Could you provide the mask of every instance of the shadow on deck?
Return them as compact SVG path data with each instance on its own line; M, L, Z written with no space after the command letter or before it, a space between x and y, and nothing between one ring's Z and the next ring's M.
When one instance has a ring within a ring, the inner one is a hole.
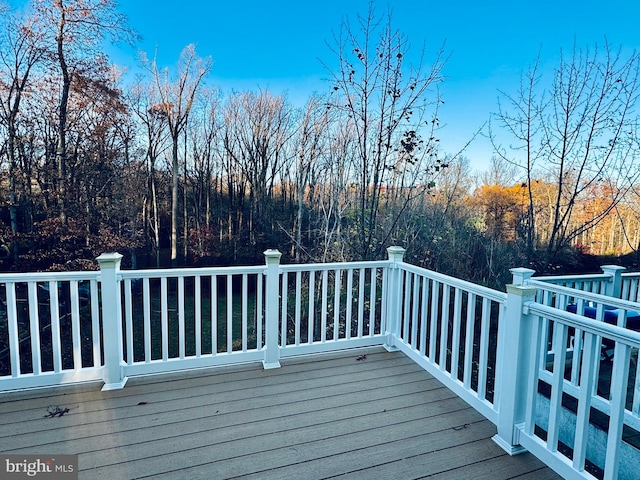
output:
M122 391L101 392L98 384L14 393L3 396L0 405L0 454L79 454L79 479L107 478L126 479L132 478L211 479L236 478L390 478L481 479L553 479L560 478L529 453L510 457L490 439L496 432L495 426L404 355L377 348L283 360L281 369L263 370L260 364L133 378ZM70 410L62 417L46 418L50 405Z

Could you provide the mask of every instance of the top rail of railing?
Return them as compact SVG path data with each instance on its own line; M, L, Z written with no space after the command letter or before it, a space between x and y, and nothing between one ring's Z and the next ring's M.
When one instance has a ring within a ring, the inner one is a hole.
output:
M182 268L154 269L132 270L119 270L119 278L124 279L134 279L168 277L173 278L182 276L233 275L266 273L267 266L263 265L256 266L241 266ZM390 262L387 260L377 261L335 262L316 264L312 263L279 265L279 272L317 271L346 270L364 268L384 268L389 266Z
M124 279L131 279L154 278L166 277L171 278L190 276L225 275L229 275L254 274L263 273L267 270L265 265L259 266L242 266L220 267L177 268L163 269L127 270L119 270L119 278Z
M462 290L469 292L499 303L505 303L507 298L507 294L496 290L453 277L444 274L429 270L407 263L403 263L401 268L411 273L426 275L432 279Z
M564 295L567 299L572 300L580 299L583 301L590 302L594 304L605 304L610 307L619 308L627 310L633 310L638 309L638 303L601 294L553 284L533 278L527 282L527 286L534 287L547 292L551 292L560 295Z
M18 273L0 273L0 283L22 283L35 282L68 281L100 280L101 271L73 271L71 272L40 272Z
M381 261L369 261L347 262L336 262L316 264L311 263L303 264L292 264L280 265L280 271L283 272L311 271L338 270L338 269L343 270L365 268L384 268L390 265L390 260L383 260Z
M608 274L602 273L593 274L575 275L564 275L550 276L548 275L535 277L537 280L555 284L563 284L580 281L580 282L591 281L607 281L611 278Z

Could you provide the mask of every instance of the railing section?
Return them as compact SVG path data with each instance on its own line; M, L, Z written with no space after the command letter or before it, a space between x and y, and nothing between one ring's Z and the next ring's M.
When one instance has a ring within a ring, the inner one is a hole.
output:
M637 368L640 334L625 327L628 320L637 321L639 305L628 301L547 283L548 281L528 280L526 286L535 288L536 301L526 303L527 314L522 321L531 325L530 337L536 340L535 348L531 349L528 370L526 415L521 428L520 443L559 472L567 476L590 478L630 479L637 478L638 444L637 438L640 434L640 372Z
M244 267L121 271L120 293L122 309L124 346L122 350L125 376L246 361L261 361L261 352L264 342L264 266Z
M363 262L293 265L281 265L279 345L283 356L311 353L370 345L380 345L385 341L388 261Z
M640 322L639 287L636 277L615 266L603 267L603 275L532 278L532 269L513 269L514 283L503 293L404 263L402 247L390 247L387 261L280 266L280 252L268 249L263 266L216 268L120 271L120 254L104 254L99 257L101 272L85 272L0 275L0 391L102 379L106 389L123 388L126 376L261 360L266 368L277 368L281 357L371 345L384 345L388 350L400 349L498 426L495 441L513 455L525 447L567 478L635 478L640 434L640 372L637 367L640 334L627 328L629 322Z
M76 272L52 273L0 274L0 391L14 389L100 379L103 362L101 333L99 272Z
M603 295L607 293L607 286L611 279L610 275L604 273L600 274L578 275L544 276L536 277L536 280L559 286L570 288L590 293L603 294Z
M104 380L104 390L123 388L129 376L235 363L263 361L265 368L278 368L280 357L383 344L387 338L388 261L293 265L279 265L280 253L271 249L265 253L266 264L261 266L180 269L120 270L121 254L102 254L98 259L100 272L0 275L0 390L7 390L89 380Z
M601 267L604 273L600 274L575 275L553 276L544 276L536 277L536 281L543 281L549 284L571 288L590 293L594 293L608 296L630 301L636 303L640 302L640 273L636 272L624 272L625 268L613 265L606 265Z
M505 311L506 294L407 264L402 263L396 271L394 294L389 301L395 300L396 333L397 339L395 345L492 421L497 424L498 394L496 380L500 373L501 364L499 343L504 341L500 333Z
M634 302L640 302L640 274L636 272L631 273L621 273L622 281L620 298L626 300Z

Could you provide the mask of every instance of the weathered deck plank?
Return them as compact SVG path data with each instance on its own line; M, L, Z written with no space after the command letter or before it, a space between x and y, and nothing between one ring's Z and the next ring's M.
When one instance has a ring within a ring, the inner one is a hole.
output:
M379 478L469 478L502 479L525 475L531 480L559 478L529 454L510 458L489 439L496 431L492 424L403 355L375 349L367 351L367 360L356 361L362 351L284 361L281 369L265 371L258 365L132 379L124 390L103 393L95 386L26 392L0 397L0 453L79 454L80 478L291 478ZM71 409L63 417L45 418L49 404Z

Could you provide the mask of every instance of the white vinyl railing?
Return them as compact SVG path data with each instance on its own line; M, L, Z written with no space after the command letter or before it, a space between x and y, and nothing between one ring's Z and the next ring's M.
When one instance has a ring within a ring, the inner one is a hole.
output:
M123 349L124 376L128 376L204 366L264 360L267 343L277 342L277 349L272 349L275 356L268 362L276 367L280 357L381 344L384 340L385 285L387 261L278 266L275 279L266 276L268 266L130 271L120 271L125 345ZM265 324L265 297L278 299L275 321ZM266 335L273 325L276 329L272 341L266 342ZM266 294L266 288L273 288L274 293Z
M603 273L599 274L548 276L535 277L537 281L543 281L547 283L587 292L605 295L612 297L637 303L640 302L640 274L637 272L624 272L625 268L613 265L601 266Z
M640 346L640 333L540 304L534 301L526 304L531 318L531 337L537 340L530 352L525 421L520 426L520 443L560 472L566 472L567 477L577 473L583 478L592 478L596 475L611 479L636 478L638 454L636 448L626 442L622 432L627 428L636 432L640 429L637 357ZM602 350L608 345L614 350L610 365L605 363ZM600 369L604 363L608 371L605 375ZM539 391L547 391L546 396L538 395Z
M43 380L49 384L54 384L102 379L99 371L102 366L99 303L99 272L76 272L50 273L4 274L0 275L0 382L0 392L4 384L25 388L39 386Z
M280 356L286 356L373 345L381 345L385 340L387 300L387 283L389 261L380 262L360 262L298 265L287 265L280 268L281 276L280 299Z
M504 320L506 294L408 264L402 263L395 273L392 318L397 347L491 420L497 423L499 393L496 389L496 381L502 362L499 357L501 350L497 345L505 340L500 337L500 325Z
M609 273L600 277L598 289L584 287L594 285L593 278L582 282L574 277L569 281L550 282L548 277L531 277L533 270L517 269L515 280L524 295L522 324L523 334L537 342L528 351L526 396L526 412L521 418L519 443L568 478L591 478L628 479L637 478L637 465L640 458L637 442L632 439L640 433L640 372L637 367L640 344L640 304L620 298L622 269L618 267L602 267Z
M125 376L129 376L211 365L261 360L261 352L263 345L264 266L258 267L239 267L122 271L120 275L122 313L124 333L123 362Z
M6 305L5 312L0 308L0 392L39 386L48 386L87 380L103 380L105 390L122 388L130 376L236 363L263 361L265 368L277 368L281 357L384 344L387 338L386 321L388 292L387 277L390 261L297 265L279 265L280 253L269 249L265 254L266 264L262 266L184 269L120 270L121 254L106 254L99 256L100 272L91 272L12 275L0 274L0 306ZM93 360L86 360L88 350Z
M295 265L281 265L278 250L265 251L265 266L120 271L121 254L104 254L99 257L100 272L24 274L0 274L0 392L77 382L101 380L105 390L123 388L129 376L248 362L262 362L265 368L278 368L282 357L377 345L403 352L498 426L495 441L511 455L527 449L566 478L632 478L640 458L628 438L640 432L640 378L637 367L640 334L623 327L640 320L640 304L633 302L639 288L633 277L617 267L603 267L605 273L586 277L532 277L533 270L513 268L514 280L504 293L404 263L402 247L389 247L386 261Z
M619 295L621 299L628 300L636 303L640 302L640 274L636 273L627 273L623 272L621 275L622 282L620 291L620 295Z
M576 275L546 276L536 277L536 280L545 282L551 284L591 293L602 294L606 294L607 290L612 278L609 274L604 273L600 274Z

